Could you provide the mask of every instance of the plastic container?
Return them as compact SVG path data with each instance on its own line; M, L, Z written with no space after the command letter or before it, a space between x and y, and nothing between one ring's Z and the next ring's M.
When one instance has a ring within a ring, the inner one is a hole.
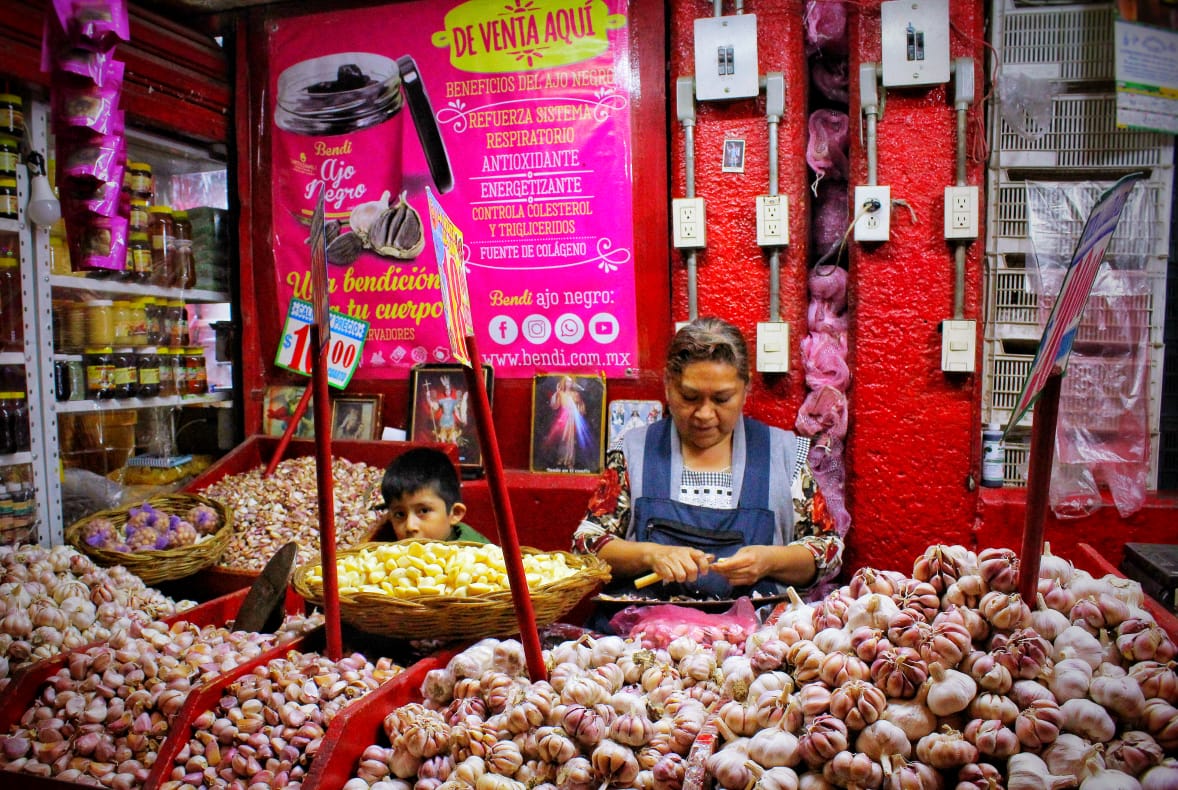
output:
M148 203L154 196L154 182L151 164L140 162L127 162L127 178L133 199L138 199Z
M87 308L85 302L71 302L64 306L65 326L63 332L64 345L58 351L79 351L86 345L87 335Z
M169 206L151 206L150 211L149 235L152 252L152 270L151 283L164 287L171 287L174 277L172 262L175 240L175 233L172 210Z
M0 350L17 351L23 349L23 307L19 266L18 260L11 256L0 257Z
M6 178L0 178L0 217L8 219L17 219L18 215L18 206L17 183L15 178L8 177Z
M174 389L173 394L179 396L187 393L187 384L188 374L185 357L185 349L181 348L168 348L168 358L172 372L173 385Z
M19 155L18 140L12 136L0 135L0 178L15 178L17 174L17 169L20 160Z
M160 359L157 348L152 345L139 350L136 355L136 363L138 374L138 389L137 393L139 397L158 397L161 393L161 368Z
M112 359L114 367L114 397L120 399L135 397L138 393L139 383L137 357L132 347L122 347L113 349Z
M90 346L104 346L111 345L115 342L114 323L114 304L112 300L106 299L95 299L85 303L86 327L86 344Z
M1005 452L1002 442L1003 433L996 422L992 422L983 432L982 436L983 450L981 485L985 487L999 488L1003 487L1005 477L1004 472Z
M13 393L5 391L0 391L0 455L5 454L9 454L15 452L12 433L10 427L12 407L11 397Z
M173 216L175 231L175 247L173 255L173 286L186 289L194 288L196 284L196 271L193 244L193 229L186 210L175 211Z
M84 361L86 372L86 395L92 399L103 400L113 398L115 394L115 369L112 347L90 347L85 350Z
M131 302L126 300L114 300L113 305L113 344L118 345L126 345L130 343L131 331Z
M129 344L137 347L147 345L147 333L146 302L143 298L130 301L129 312Z
M146 325L146 345L159 345L166 342L163 330L164 323L163 316L164 306L159 299L152 297L144 297Z
M150 214L147 201L142 199L134 198L130 201L129 222L128 229L130 233L140 233L147 234L150 226Z
M23 138L25 131L25 126L23 112L23 99L17 94L0 94L0 134L10 137Z
M69 366L68 362L61 360L54 361L54 383L55 397L58 402L69 400L70 396L70 381Z
M29 413L26 394L22 391L16 391L11 393L10 403L12 404L9 417L9 431L12 438L13 452L22 452L30 450L31 442L29 419Z
M173 397L179 394L176 387L175 370L173 364L173 356L171 348L160 348L158 351L160 386L159 395L166 397Z
M206 394L208 387L204 351L200 345L184 348L185 386L184 393L190 395L197 395Z

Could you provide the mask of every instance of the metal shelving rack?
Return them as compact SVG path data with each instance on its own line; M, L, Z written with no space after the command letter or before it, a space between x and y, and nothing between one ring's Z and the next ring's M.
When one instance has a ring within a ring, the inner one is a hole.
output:
M21 271L24 294L25 354L0 355L0 364L12 357L10 364L23 364L26 372L30 419L31 451L13 456L0 456L0 465L28 463L32 466L37 493L38 537L43 544L56 545L64 541L62 474L63 460L59 437L59 417L63 415L206 405L232 406L233 392L220 391L198 396L180 396L99 401L56 401L54 361L64 359L77 359L77 355L60 354L55 350L53 334L53 298L72 291L95 293L113 297L148 295L181 298L187 302L231 302L230 293L212 290L167 288L51 273L49 230L19 221L21 236ZM49 142L48 105L41 100L29 101L26 116L30 144L36 150L46 153ZM200 154L149 135L128 130L128 142L150 145L164 157L195 159ZM21 206L27 201L27 177L22 168L20 186Z
M1150 363L1147 373L1150 416L1151 480L1156 483L1166 285L1166 249L1169 243L1174 174L1174 137L1158 133L1115 127L1113 3L1026 5L1007 0L993 4L990 29L1001 76L1021 75L1052 82L1051 118L1037 140L1021 136L1004 120L997 95L991 108L986 253L983 421L1005 424L1018 397L1041 333L1040 299L1028 286L1033 261L1028 231L1026 201L1027 181L1111 181L1130 172L1145 171L1148 179L1137 187L1153 212L1149 227L1117 229L1108 258L1135 256L1146 264L1123 275L1134 280L1127 296L1090 298L1076 341L1128 359L1125 340L1139 335L1128 330L1148 328ZM1027 415L1006 444L1006 485L1025 486L1031 415ZM1095 359L1092 364L1069 366L1070 383L1085 395L1100 397L1109 379L1107 360ZM1099 411L1084 414L1086 419L1101 420ZM1067 404L1061 400L1061 415L1066 416ZM1103 414L1112 425L1117 415Z

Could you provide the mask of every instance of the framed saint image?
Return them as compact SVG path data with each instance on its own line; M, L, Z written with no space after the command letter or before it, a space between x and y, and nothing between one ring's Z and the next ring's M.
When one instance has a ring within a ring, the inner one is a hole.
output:
M410 442L451 443L457 446L459 466L466 473L476 474L481 471L483 462L473 405L467 386L465 366L453 363L414 366L410 372L410 411L406 436ZM492 401L493 373L490 365L483 365L483 374L489 401Z
M370 395L337 397L333 400L332 423L332 438L348 440L374 440L379 438L382 430L382 411L383 395Z
M263 405L262 432L267 435L276 436L283 435L306 388L298 385L271 385L266 388ZM294 434L294 438L314 438L314 430L313 409L314 399L311 398ZM307 386L311 386L309 380Z
M731 138L725 140L722 155L722 172L733 172L744 173L745 151L745 140L740 138Z
M605 381L603 375L537 374L533 380L531 471L582 474L599 474L603 466L604 450L603 433L605 410Z
M609 423L607 448L612 448L621 438L624 433L632 428L656 422L663 417L665 411L662 402L654 400L614 400L609 403Z

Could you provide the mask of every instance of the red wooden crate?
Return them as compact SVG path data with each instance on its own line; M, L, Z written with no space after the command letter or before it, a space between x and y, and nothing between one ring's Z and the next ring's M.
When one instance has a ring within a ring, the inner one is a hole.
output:
M339 788L354 776L361 756L367 747L384 740L383 721L392 710L409 703L422 701L420 689L427 673L433 669L444 668L458 650L448 650L429 656L419 661L375 690L341 711L331 723L302 786L308 790L315 788Z
M70 651L66 651L22 668L14 674L8 687L0 698L0 733L8 733L36 698L41 686L61 668L66 665L69 655L73 652L85 651L106 643L102 639ZM186 621L202 627L209 625L222 625L235 617L247 594L246 589L236 593L220 597L164 619L164 623L170 624L180 621Z
M193 721L204 712L215 708L225 689L258 667L284 657L292 650L302 652L318 649L322 643L323 631L321 627L309 633L265 652L254 659L202 685L190 692L183 706L171 724L168 733L157 754L157 758L143 786L144 790L153 790L169 779L176 757L193 736Z
M1082 542L1077 544L1075 556L1071 558L1075 566L1086 571L1096 577L1112 574L1122 578L1126 578L1116 567L1097 552L1091 545ZM1178 644L1178 617L1148 595L1145 595L1143 608L1154 617L1160 627L1168 634L1172 641Z

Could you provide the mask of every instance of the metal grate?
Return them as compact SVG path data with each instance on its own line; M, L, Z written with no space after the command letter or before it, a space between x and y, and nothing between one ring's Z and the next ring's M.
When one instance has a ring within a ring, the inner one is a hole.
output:
M1049 78L1072 81L1114 80L1113 7L1103 4L1098 6L1070 7L1012 11L1003 16L1002 47L1002 68L1036 67L1035 72Z
M1004 120L1000 119L998 166L1002 168L1051 168L1110 169L1151 168L1170 165L1173 160L1172 137L1159 133L1116 128L1115 94L1104 94L1068 94L1053 97L1051 125L1039 139L1033 140L1016 133Z
M1026 486L1030 444L1029 436L1023 434L1017 435L1013 434L1004 442L1004 453L1003 474L1005 486L1022 487Z

